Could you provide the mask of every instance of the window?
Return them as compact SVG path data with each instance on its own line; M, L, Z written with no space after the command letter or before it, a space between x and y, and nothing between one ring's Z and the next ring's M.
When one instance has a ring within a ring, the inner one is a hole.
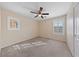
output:
M56 34L63 34L64 32L64 22L61 20L54 20L53 23L53 32Z
M8 16L8 20L7 18L8 22L7 21L8 25L6 26L8 26L8 30L19 30L20 28L20 24L19 20L13 17Z

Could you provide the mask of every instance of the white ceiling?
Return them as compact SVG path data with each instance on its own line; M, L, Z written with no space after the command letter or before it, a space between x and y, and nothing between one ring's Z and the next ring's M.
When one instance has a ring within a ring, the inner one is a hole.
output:
M18 13L26 16L29 18L36 19L42 19L40 17L34 18L35 15L29 12L31 11L35 11L39 10L39 7L43 7L43 12L48 12L49 14L49 16L44 16L46 20L47 19L53 17L61 16L62 15L66 14L72 4L71 2L0 2L0 6L2 7L10 10Z

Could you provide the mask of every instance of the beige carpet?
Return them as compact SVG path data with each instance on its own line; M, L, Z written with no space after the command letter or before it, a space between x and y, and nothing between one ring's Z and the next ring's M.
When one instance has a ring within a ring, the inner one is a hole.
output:
M53 40L41 38L36 38L34 39L33 39L19 43L12 45L8 47L2 48L1 51L1 55L4 57L71 57L71 54L69 50L68 49L67 45L63 42Z

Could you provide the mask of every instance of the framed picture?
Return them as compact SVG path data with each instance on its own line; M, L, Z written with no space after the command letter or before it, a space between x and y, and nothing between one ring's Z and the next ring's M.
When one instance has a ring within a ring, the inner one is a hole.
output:
M6 26L8 26L8 30L20 30L20 21L16 18L9 16L8 15L7 22L8 25Z

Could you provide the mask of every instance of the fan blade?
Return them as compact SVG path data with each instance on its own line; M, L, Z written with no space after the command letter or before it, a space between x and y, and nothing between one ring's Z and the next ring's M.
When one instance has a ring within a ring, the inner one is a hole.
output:
M40 7L40 11L44 10L43 9L43 7Z
M31 11L30 10L31 13L38 14L38 13Z
M42 13L42 15L49 15L49 13Z
M41 16L42 19L45 17Z
M37 15L36 15L35 18L39 16Z

